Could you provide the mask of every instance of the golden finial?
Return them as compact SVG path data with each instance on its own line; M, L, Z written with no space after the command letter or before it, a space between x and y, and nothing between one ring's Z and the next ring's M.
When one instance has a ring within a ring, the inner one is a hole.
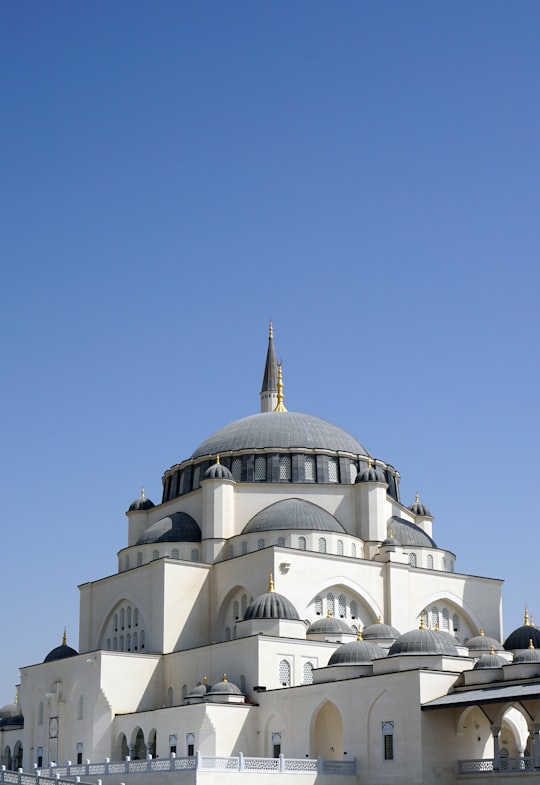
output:
M282 368L282 364L281 361L278 365L277 395L277 404L273 411L276 412L287 412L283 402L283 391Z
M203 685L207 685L207 678L205 675L203 678Z
M493 645L491 645L490 650L490 655L494 655L495 653Z
M269 339L273 339L273 324L271 320L270 319L269 326Z
M358 628L357 635L357 639L358 641L362 641L363 639L362 631L359 629Z
M480 627L480 634L482 637L483 638L485 634L484 629L483 627Z
M16 705L18 705L19 699L18 693L16 693L13 703Z
M368 468L372 468L373 464L373 462L370 456L368 459Z
M377 621L378 624L382 624L383 623L383 619L381 615L379 615Z
M143 486L141 489L141 498L145 498L145 490Z
M327 618L331 618L332 616L332 614L329 608L327 610Z
M227 682L227 674L225 673L224 672L223 677L222 681L224 682Z
M532 638L530 638L529 647L529 649L533 649L535 648L534 645Z
M438 619L435 624L435 631L439 632L440 631L439 626L439 624Z
M525 626L529 626L530 624L529 617L528 608L529 607L525 606L524 619L524 624Z
M66 632L66 628L64 628L64 631L62 641L62 646L64 646L64 648L67 644Z
M216 456L216 464L220 464L220 456L218 453Z
M269 575L269 586L268 591L270 592L274 592L274 581L272 572L270 572Z
M419 629L424 630L422 629L426 629L425 627L424 620L424 616L422 615L421 614L420 621Z
M416 495L415 500L417 504L419 501L419 494L420 493L416 492Z
M388 536L389 538L393 538L394 536L392 527L390 527L390 529L388 531Z

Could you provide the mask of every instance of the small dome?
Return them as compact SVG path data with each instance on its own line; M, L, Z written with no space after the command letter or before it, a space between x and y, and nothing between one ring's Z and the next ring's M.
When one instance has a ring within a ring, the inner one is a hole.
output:
M513 659L513 664L524 663L540 663L540 649L535 648L531 638L528 648L521 650L517 652Z
M332 655L327 666L342 665L363 665L370 664L374 659L378 659L386 656L385 652L381 647L374 643L360 639L341 645Z
M503 651L503 647L499 641L491 637L485 635L482 627L480 630L480 634L469 639L464 645L469 649L469 652L490 652L493 647L494 652L498 652Z
M389 537L382 541L381 546L399 546L400 544L393 536L389 536Z
M484 669L499 668L504 665L508 664L506 659L502 655L494 653L493 648L490 653L484 653L476 662L473 667L473 669Z
M369 625L362 630L362 636L365 641L371 640L394 641L400 638L401 634L397 629L390 625L386 624L379 620L377 623Z
M388 522L387 528L389 533L391 532L393 537L397 539L402 546L422 547L437 548L436 543L417 525L398 516L392 516Z
M419 501L419 496L417 492L415 501L411 504L408 508L412 513L418 516L432 517L430 510L423 503Z
M224 674L222 681L215 684L210 688L209 694L214 695L243 695L238 687L238 686L227 680L226 674Z
M420 628L406 633L396 640L389 649L388 656L409 655L436 655L459 656L456 646L450 639L450 635L434 630Z
M78 655L77 651L71 647L67 645L66 637L66 633L64 632L62 643L61 645L55 648L48 653L44 660L44 663L47 663L72 657Z
M529 623L528 614L526 614L525 623L510 633L504 643L504 650L511 651L520 650L529 648L531 639L535 648L540 648L540 629Z
M366 468L357 475L355 483L370 482L378 482L387 484L387 480L383 471L379 466L373 466L370 460L367 468Z
M144 487L141 491L141 496L132 502L129 507L127 511L142 511L150 509L155 506L151 500L145 496Z
M0 719L8 718L13 717L20 715L20 710L19 706L15 703L3 705L0 709Z
M273 619L300 620L299 614L291 602L284 596L272 590L257 597L252 604L248 606L244 614L243 620L258 619Z
M335 517L318 505L298 498L290 498L273 503L253 516L243 530L243 534L268 531L294 529L346 533L344 528Z
M307 630L307 635L314 634L354 634L354 630L346 622L341 619L329 616L316 620Z
M204 698L210 690L212 688L206 683L205 679L204 682L198 685L192 689L188 695L188 699L191 698Z
M204 472L203 479L233 480L234 479L231 471L227 467L220 463L219 456L218 455L215 463L208 467L208 469Z
M196 522L189 514L182 512L174 512L151 525L137 540L136 545L140 545L161 542L201 542L202 536L200 527Z

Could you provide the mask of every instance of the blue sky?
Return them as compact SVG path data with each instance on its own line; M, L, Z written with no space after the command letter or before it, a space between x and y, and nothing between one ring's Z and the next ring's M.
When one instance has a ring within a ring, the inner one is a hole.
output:
M371 452L399 468L403 501L410 504L416 490L436 515L433 535L440 546L457 552L457 570L504 578L505 633L521 623L525 602L540 621L537 584L538 306L539 271L540 6L535 2L185 2L68 2L3 4L0 10L1 135L2 399L1 431L3 628L0 705L13 698L19 666L41 661L67 628L69 643L78 647L78 584L113 573L127 534L124 512L143 486L154 501L160 500L162 471L188 456L207 435L228 422L257 411L269 321L273 318L278 356L283 359L286 406L329 419L354 434Z

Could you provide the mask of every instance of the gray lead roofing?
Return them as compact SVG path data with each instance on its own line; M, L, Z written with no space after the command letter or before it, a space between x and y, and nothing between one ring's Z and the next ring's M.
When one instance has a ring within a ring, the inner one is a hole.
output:
M273 503L256 514L246 525L243 530L243 534L289 529L346 533L344 528L338 520L327 511L311 502L296 498L290 498Z

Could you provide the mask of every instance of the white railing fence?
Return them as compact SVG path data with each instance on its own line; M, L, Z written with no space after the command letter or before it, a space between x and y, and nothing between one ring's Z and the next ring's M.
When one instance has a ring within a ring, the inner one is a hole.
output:
M512 772L516 773L534 771L534 763L531 757L523 756L525 757L500 757L497 767L495 759L476 759L460 760L458 763L458 773L463 774L487 773Z

